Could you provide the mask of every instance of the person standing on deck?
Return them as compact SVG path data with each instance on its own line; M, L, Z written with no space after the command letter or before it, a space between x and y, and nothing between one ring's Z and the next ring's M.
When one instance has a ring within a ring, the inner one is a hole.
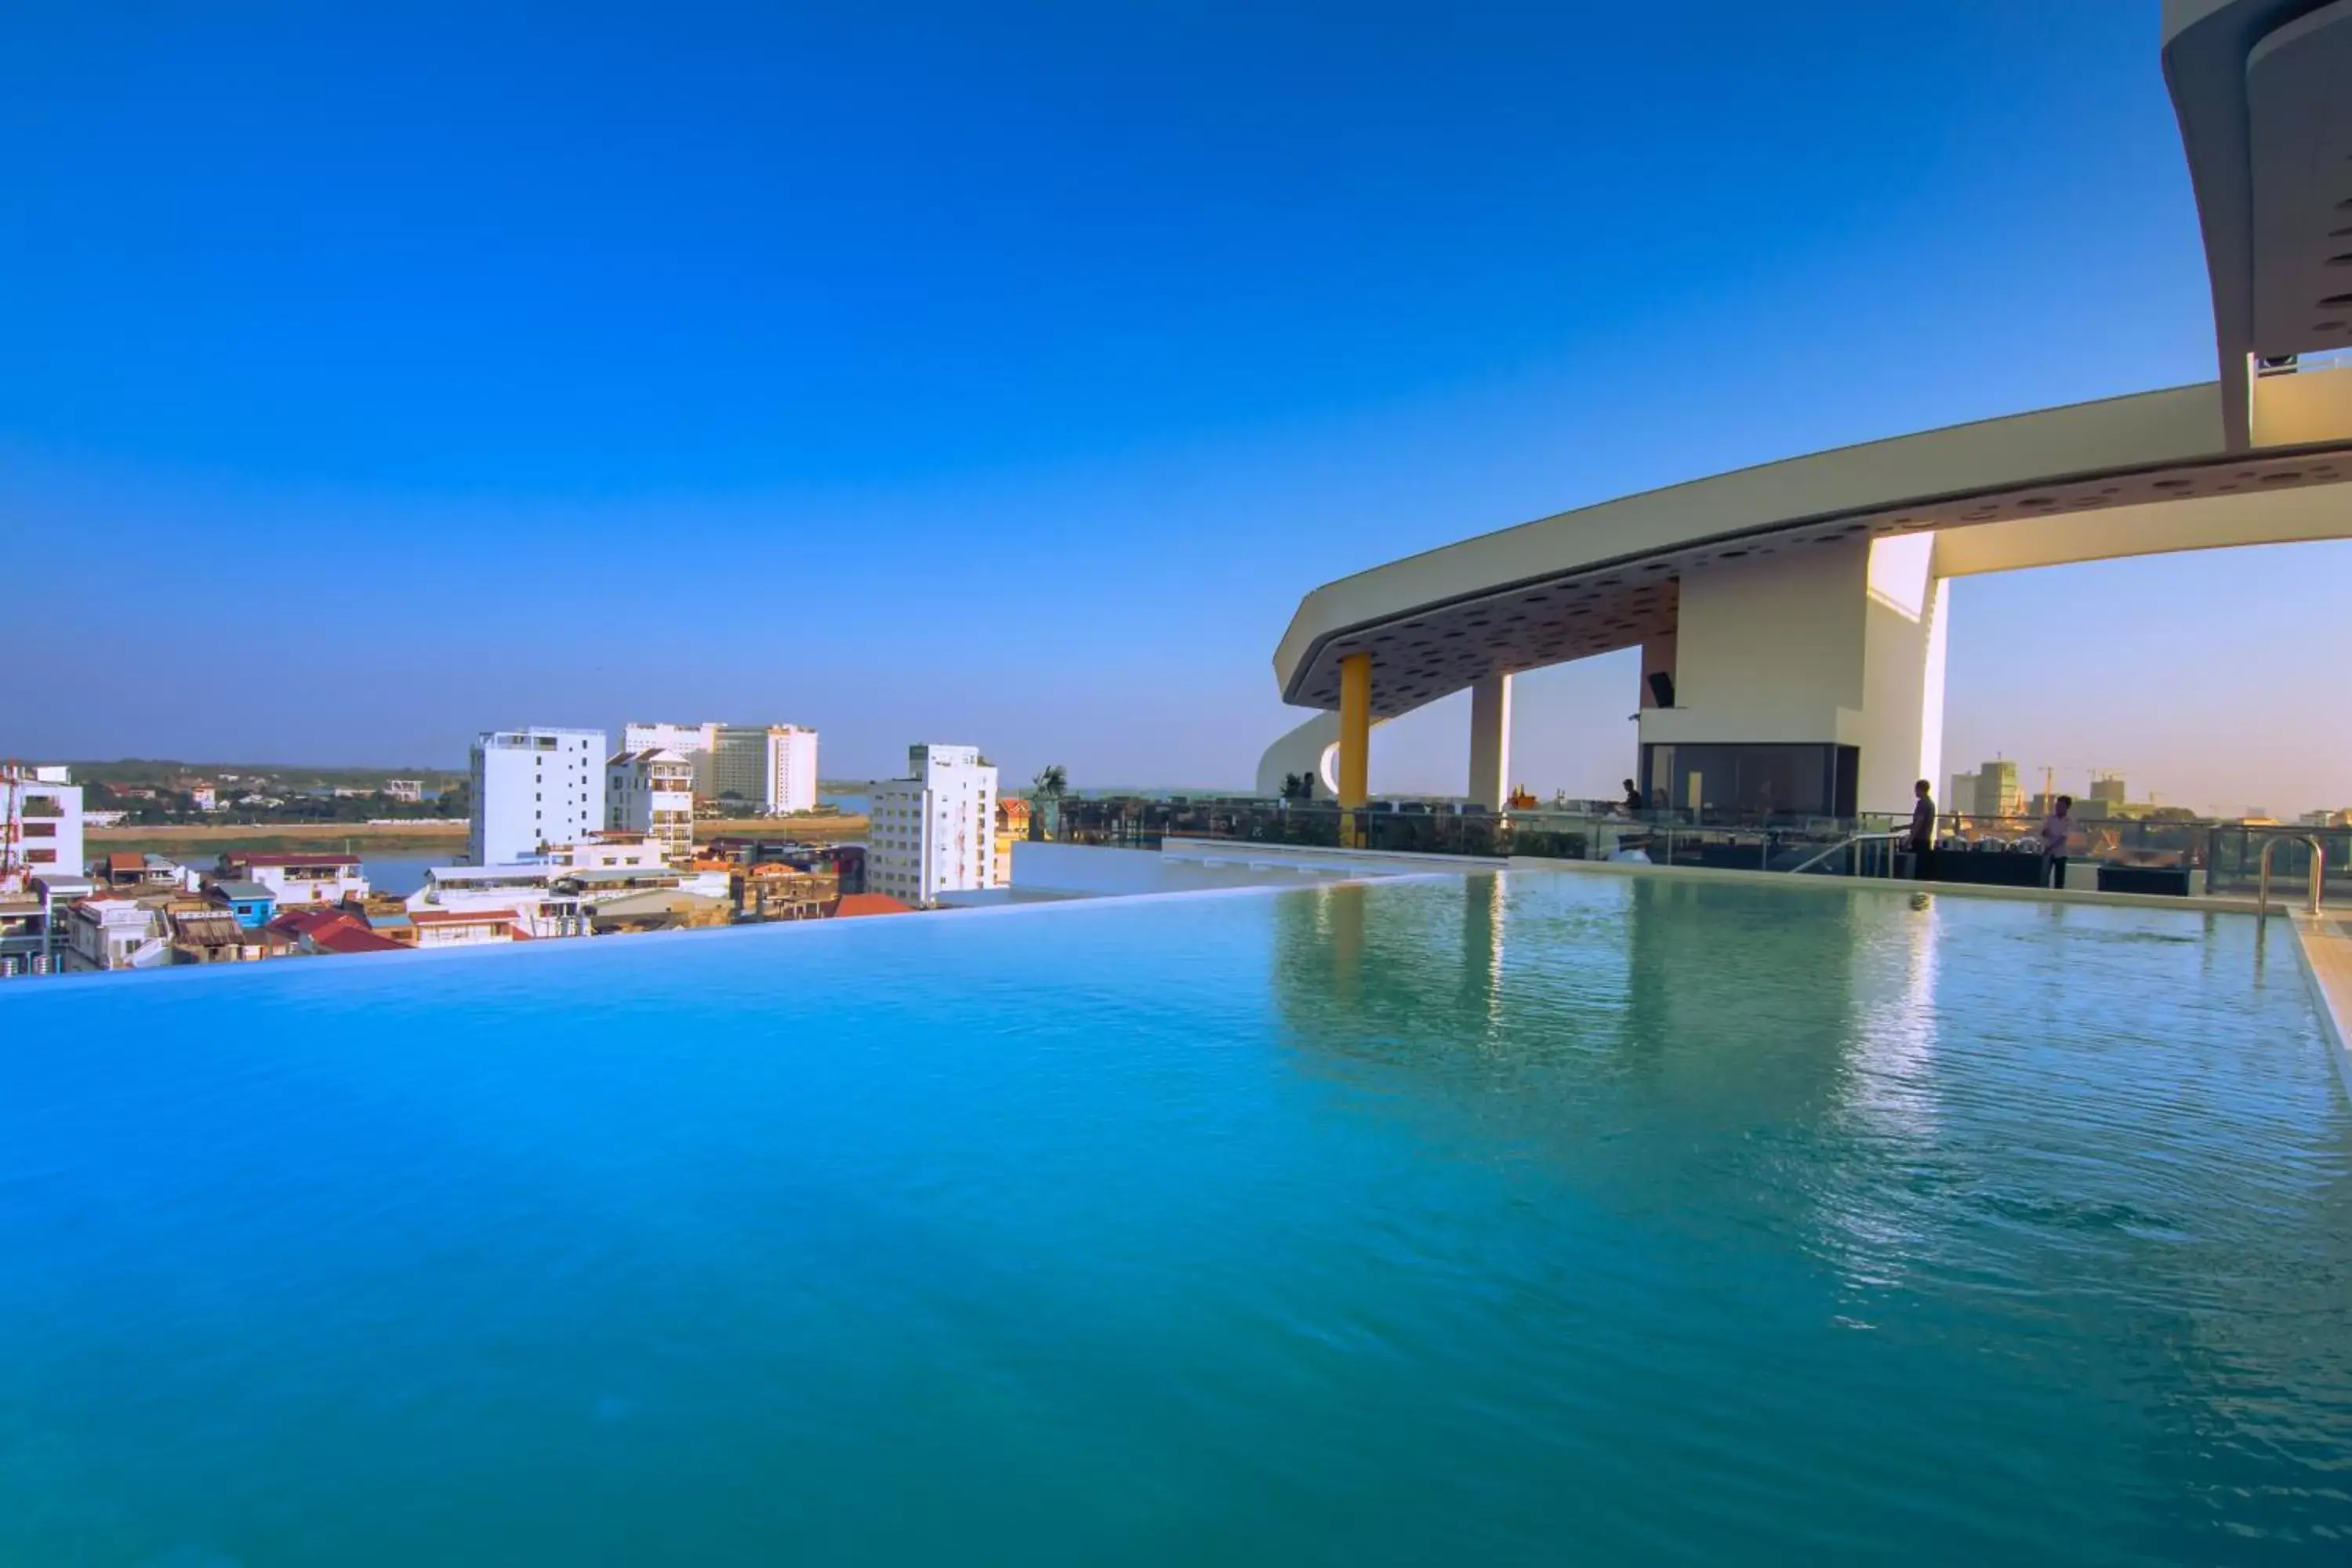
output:
M1923 779L1915 782L1915 805L1905 846L1914 858L1913 876L1916 879L1933 879L1933 863L1937 811L1929 782Z
M2063 889L2064 885L2067 847L2076 826L2069 815L2073 802L2071 796L2061 795L2054 801L2053 810L2043 820L2039 830L2045 859L2046 886Z

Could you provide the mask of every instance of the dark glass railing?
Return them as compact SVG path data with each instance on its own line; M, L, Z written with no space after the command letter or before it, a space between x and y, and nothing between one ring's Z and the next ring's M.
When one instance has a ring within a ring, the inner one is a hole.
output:
M2323 888L2330 901L2352 896L2352 829L2309 826L2217 825L2210 835L2206 862L2208 891L2251 894L2256 890L2260 860L2266 842L2278 841L2271 854L2272 896L2292 898L2307 886L2311 861L2310 840L2316 840L2324 854Z
M1852 818L1785 816L1743 820L1711 812L1649 811L1633 815L1592 801L1496 813L1444 803L1379 802L1349 814L1328 803L1234 799L1065 798L1059 802L1051 837L1063 842L1157 849L1171 838L1498 858L1633 859L1679 866L1870 876L1915 875L1918 866L1898 842L1908 818L1873 813ZM2069 859L2148 871L2202 871L2210 892L2252 893L2263 842L2284 839L2273 855L2273 885L2302 886L2308 874L2308 836L2325 847L2326 885L2334 897L2352 894L2352 828L2218 823L2211 820L2080 817L2066 847ZM2042 855L2041 817L1945 814L1937 818L1937 875L1954 881L2033 881L2017 861ZM1045 814L1032 826L1042 834Z

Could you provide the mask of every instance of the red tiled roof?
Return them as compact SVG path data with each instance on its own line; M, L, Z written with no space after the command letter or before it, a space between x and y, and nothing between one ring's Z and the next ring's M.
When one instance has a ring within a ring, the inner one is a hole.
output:
M323 907L288 912L270 921L268 930L308 941L314 946L333 952L402 951L405 945L373 932L359 919L339 909Z
M843 896L837 902L833 911L834 918L850 918L912 912L912 907L889 896L877 893L858 893Z
M143 873L145 867L144 856L139 852L116 851L109 853L107 859L110 874L120 873Z
M325 928L342 923L356 923L352 917L333 906L323 906L290 910L278 916L269 922L270 927L299 936L310 936Z
M333 952L345 953L406 951L405 944L374 932L352 921L347 921L333 929L313 932L310 939L315 945Z

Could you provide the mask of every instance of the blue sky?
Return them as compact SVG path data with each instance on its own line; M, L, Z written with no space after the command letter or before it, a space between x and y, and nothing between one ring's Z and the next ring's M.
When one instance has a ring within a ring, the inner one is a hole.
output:
M2210 376L2213 347L2193 210L2146 5L1538 6L1097 5L866 8L105 4L0 16L0 536L32 544L57 592L18 595L0 622L10 681L0 752L453 763L483 726L713 716L819 725L829 774L884 770L917 738L976 742L1019 774L1060 760L1078 781L1240 784L1287 723L1268 658L1299 595L1342 572L1579 503L1831 444ZM2297 716L2352 637L2295 602L2315 574L2342 581L2352 553L2334 544L2085 568L1958 584L1948 752L2127 770L2189 805L2352 801L2343 742L2312 741ZM1516 770L1538 787L1605 788L1629 760L1633 676L1621 658L1523 679ZM1381 788L1459 787L1459 703L1383 730L1374 762ZM2227 647L2162 634L2150 602L2191 616Z

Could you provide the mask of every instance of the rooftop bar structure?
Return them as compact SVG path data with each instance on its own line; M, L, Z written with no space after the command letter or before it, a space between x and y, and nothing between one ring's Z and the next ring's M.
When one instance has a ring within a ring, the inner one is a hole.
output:
M2212 296L2219 372L2214 381L1838 448L1609 501L1475 537L1329 583L1306 595L1274 653L1284 700L1318 711L1265 752L1256 785L1266 795L1300 773L1349 809L1367 802L1371 727L1467 688L1471 692L1470 797L1493 811L1507 802L1511 679L1522 671L1638 647L1640 786L1654 804L1678 808L1741 805L1839 816L1906 808L1914 779L1938 779L1949 581L1960 576L2133 555L2352 536L2352 0L2167 0L2161 53L2197 199Z

